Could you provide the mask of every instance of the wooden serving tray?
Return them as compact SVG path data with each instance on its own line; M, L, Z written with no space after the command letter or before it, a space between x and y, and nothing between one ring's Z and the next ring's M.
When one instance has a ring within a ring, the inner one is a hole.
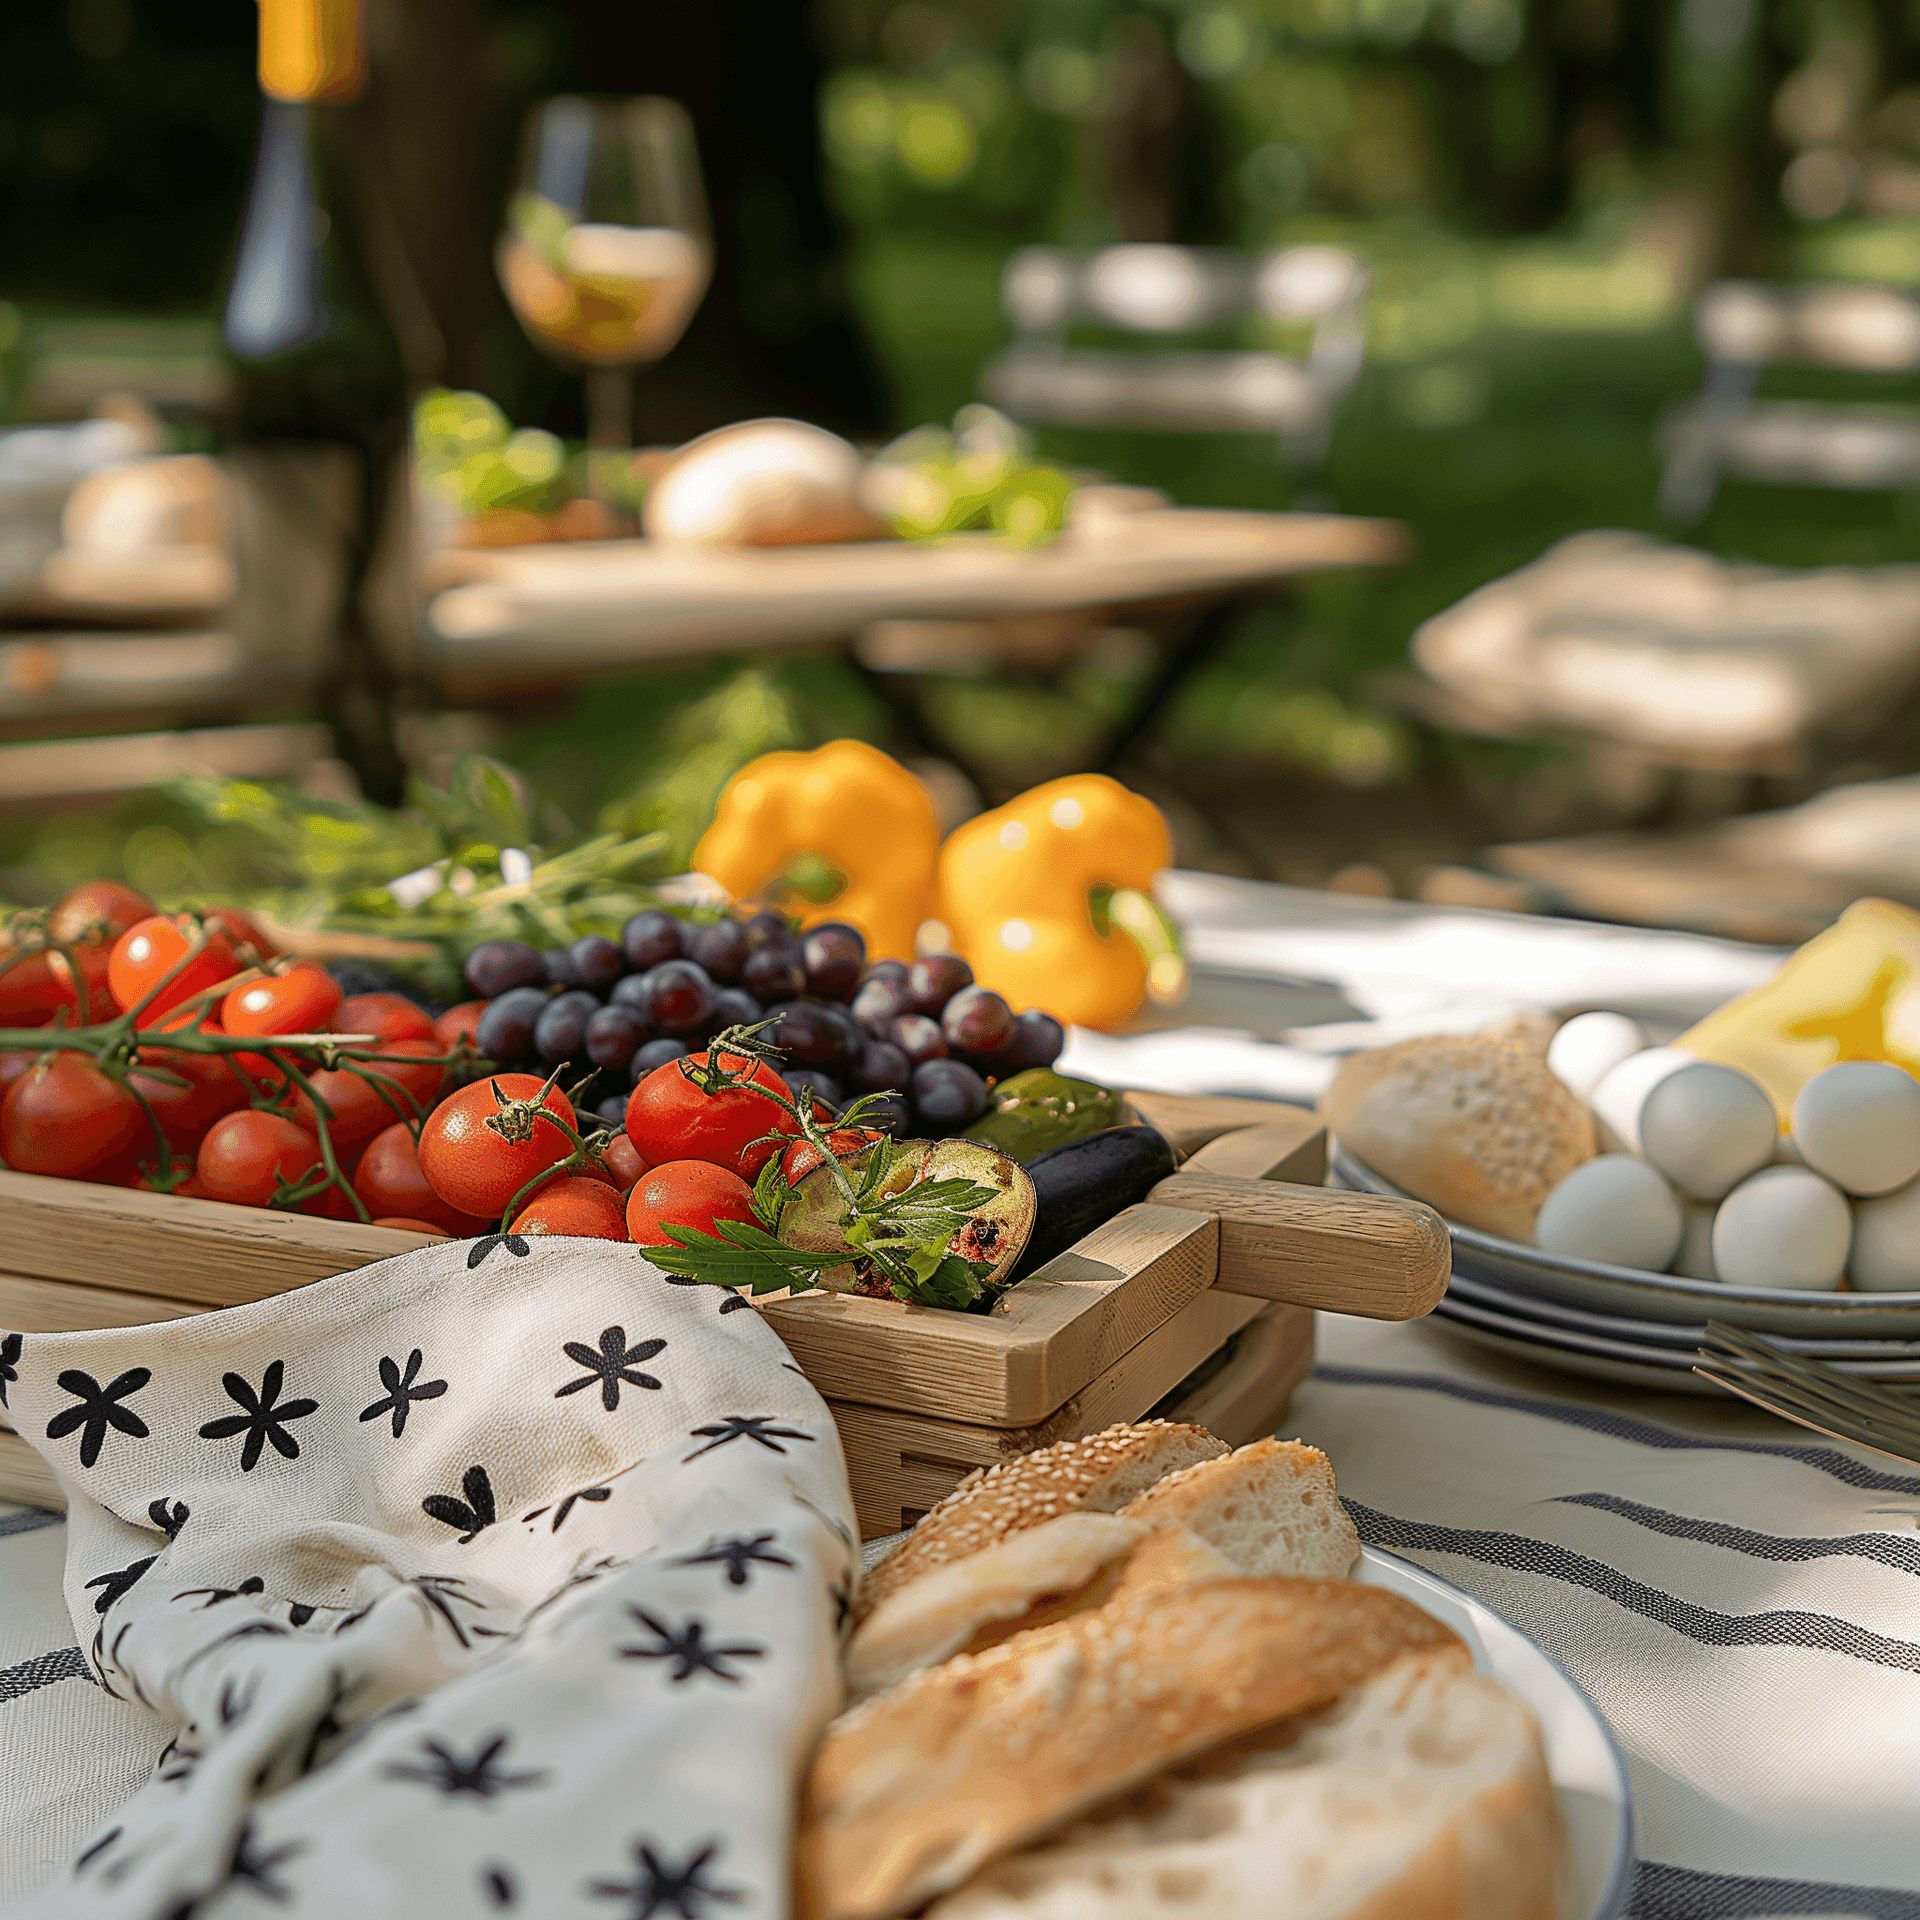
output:
M1214 1430L1235 1441L1271 1431L1311 1363L1313 1307L1405 1320L1428 1312L1447 1284L1449 1243L1438 1217L1415 1203L1324 1189L1325 1136L1312 1114L1265 1102L1130 1095L1137 1114L1166 1133L1185 1160L1176 1175L1011 1290L992 1314L975 1316L823 1292L756 1303L833 1409L846 1448L862 1529L869 1537L908 1525L973 1469L1156 1410L1187 1415L1181 1385L1232 1341L1229 1362L1192 1390ZM267 1297L420 1245L406 1232L0 1171L0 1328L31 1333L148 1323ZM44 1461L0 1421L0 1496L58 1505L60 1496Z

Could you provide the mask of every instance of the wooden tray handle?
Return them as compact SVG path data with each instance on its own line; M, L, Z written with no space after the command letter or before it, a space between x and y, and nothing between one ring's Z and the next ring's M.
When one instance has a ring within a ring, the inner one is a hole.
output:
M1217 1289L1394 1322L1428 1314L1445 1291L1451 1267L1449 1239L1442 1218L1430 1207L1412 1201L1191 1170L1179 1172L1155 1185L1148 1197L1152 1203L1214 1215L1221 1224Z

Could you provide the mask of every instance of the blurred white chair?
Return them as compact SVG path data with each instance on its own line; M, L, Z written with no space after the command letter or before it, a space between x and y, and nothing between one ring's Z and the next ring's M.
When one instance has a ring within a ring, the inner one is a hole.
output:
M1920 300L1888 288L1864 285L1778 286L1727 280L1711 287L1697 305L1694 328L1710 364L1703 390L1663 422L1659 442L1666 458L1658 502L1663 516L1677 522L1695 521L1708 512L1723 476L1767 483L1887 491L1920 485L1920 413L1881 404L1758 398L1758 377L1771 364L1796 364L1883 375L1920 370Z
M1368 274L1357 258L1336 248L1305 245L1263 255L1127 243L1081 258L1047 246L1022 249L1009 258L1001 284L1002 305L1017 330L1014 342L982 368L981 389L993 405L1022 422L1077 427L1270 432L1278 437L1284 460L1298 473L1314 470L1326 451L1335 411L1362 367ZM1266 350L1113 350L1069 345L1068 333L1077 321L1164 339L1255 317L1309 324L1311 341L1301 359Z

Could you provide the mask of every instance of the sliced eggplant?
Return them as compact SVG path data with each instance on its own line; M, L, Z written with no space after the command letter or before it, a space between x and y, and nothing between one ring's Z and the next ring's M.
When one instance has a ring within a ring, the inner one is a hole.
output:
M1034 1189L1037 1218L1013 1276L1016 1280L1034 1271L1126 1208L1142 1201L1155 1185L1175 1171L1174 1153L1166 1137L1150 1126L1112 1128L1049 1150L1025 1167Z

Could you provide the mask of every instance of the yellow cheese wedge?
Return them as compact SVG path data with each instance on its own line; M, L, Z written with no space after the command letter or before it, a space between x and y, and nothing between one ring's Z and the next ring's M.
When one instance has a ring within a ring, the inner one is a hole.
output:
M1717 1009L1674 1042L1681 1050L1746 1071L1769 1092L1785 1126L1795 1095L1810 1076L1837 1061L1888 1060L1920 1078L1920 913L1883 899L1859 899L1829 928L1799 948L1769 981Z

